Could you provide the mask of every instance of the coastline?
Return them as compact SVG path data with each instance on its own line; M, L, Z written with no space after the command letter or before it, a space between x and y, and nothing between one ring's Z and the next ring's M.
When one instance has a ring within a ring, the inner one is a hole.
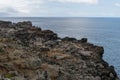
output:
M104 51L103 47L101 47L88 43L86 38L84 38L80 40L78 40L74 38L64 37L66 38L59 38L56 33L50 30L43 30L32 25L32 23L28 21L15 23L0 21L0 38L1 38L0 42L2 45L0 46L2 55L0 57L0 64L1 71L0 71L2 79L3 78L10 78L11 80L15 79L17 80L21 78L27 80L27 79L32 80L39 79L50 80L48 79L55 80L62 80L60 79L67 80L69 79L74 80L88 80L86 79L93 80L117 80L117 78L118 78L113 66L109 66L107 62L105 62L102 58Z

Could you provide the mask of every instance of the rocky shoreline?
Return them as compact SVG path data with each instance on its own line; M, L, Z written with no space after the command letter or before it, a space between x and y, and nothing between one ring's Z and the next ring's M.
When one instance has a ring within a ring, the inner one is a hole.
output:
M80 40L76 40L78 39L68 37L62 38L58 37L58 35L52 31L50 30L42 30L41 28L33 26L31 22L29 21L14 23L7 21L0 21L0 80L118 80L118 78L113 66L109 66L109 64L102 59L102 58L104 51L103 47L97 46L87 42L87 38L83 38Z

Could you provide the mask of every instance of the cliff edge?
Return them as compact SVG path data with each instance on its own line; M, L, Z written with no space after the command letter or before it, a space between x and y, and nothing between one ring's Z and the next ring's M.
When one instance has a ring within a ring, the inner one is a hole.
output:
M41 28L33 26L31 22L29 21L14 23L7 21L0 21L0 80L118 80L118 78L113 66L109 66L109 64L102 59L102 58L104 51L103 47L97 46L87 42L87 38L83 38L80 40L76 40L78 39L68 37L62 38L58 37L58 35L52 31L50 30L42 30Z

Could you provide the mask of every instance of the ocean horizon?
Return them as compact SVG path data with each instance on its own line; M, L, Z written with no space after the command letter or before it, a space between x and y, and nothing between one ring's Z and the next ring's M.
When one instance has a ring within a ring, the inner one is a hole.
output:
M59 37L67 37L65 36L73 37L79 39L84 38L88 38L88 42L92 43L96 45L103 46L104 48L104 57L103 55L104 60L108 62L111 65L113 65L119 77L120 77L120 58L120 30L120 17L0 17L0 20L16 22L26 21L30 21L34 24L33 25L43 28L41 29L49 29L53 31L58 34Z

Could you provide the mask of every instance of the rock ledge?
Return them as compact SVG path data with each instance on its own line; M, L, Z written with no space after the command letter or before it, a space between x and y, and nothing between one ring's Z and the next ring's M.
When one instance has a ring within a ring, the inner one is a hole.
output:
M59 38L57 34L50 30L43 30L40 28L33 26L31 22L29 21L14 23L7 21L0 21L0 80L118 80L118 78L113 66L109 66L107 62L105 62L102 58L104 51L103 47L98 46L91 44L87 42L87 38L83 38L80 40L78 40L74 38L67 37L63 38Z

